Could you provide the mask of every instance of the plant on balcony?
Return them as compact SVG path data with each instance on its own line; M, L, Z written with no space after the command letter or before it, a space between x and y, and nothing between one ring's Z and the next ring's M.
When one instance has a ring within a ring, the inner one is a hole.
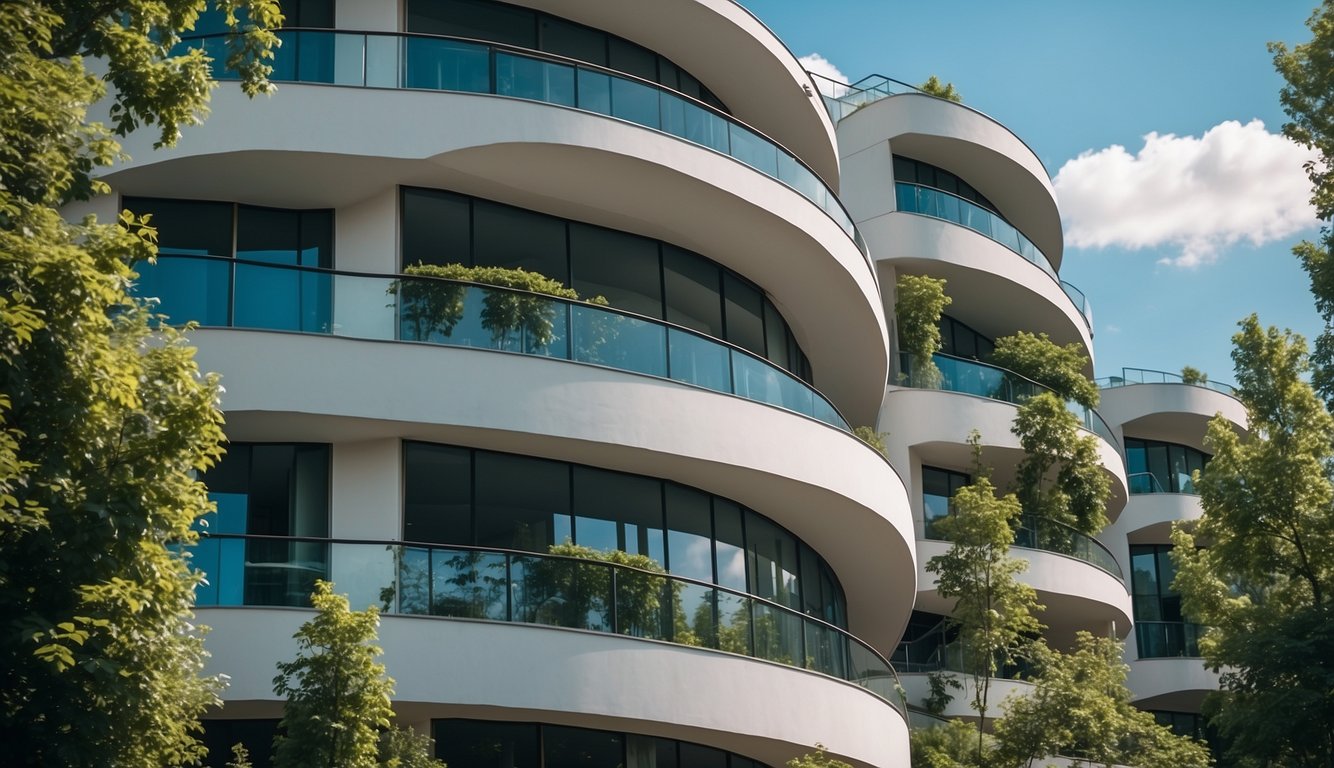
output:
M543 295L574 301L580 300L579 294L556 280L521 268L469 267L459 264L434 265L418 264L405 267L404 275L436 279L398 280L390 285L388 292L398 298L401 321L412 339L427 340L437 334L449 338L464 315L467 295L472 287L463 283L475 283L509 290L483 290L480 324L492 333L492 343L504 348L522 341L527 350L539 350L550 344L555 336L555 324L559 303L546 300ZM606 298L599 296L587 299L588 303L606 307Z
M808 753L797 758L793 758L787 762L787 768L853 768L850 764L837 759L826 756L824 752L824 746L819 743L815 743L815 753Z
M1095 408L1099 400L1099 388L1083 373L1089 361L1078 343L1072 343L1062 346L1052 342L1045 333L1035 334L1021 331L1013 335L996 339L993 360L995 364L1048 388L1064 400L1072 400L1087 408Z
M963 664L973 683L971 707L978 713L980 729L985 730L991 681L1003 667L1026 655L1042 625L1033 614L1040 610L1033 588L1017 579L1028 564L1010 554L1014 528L1023 511L1014 494L999 498L989 478L990 469L981 462L980 436L975 432L968 438L974 454L973 483L959 489L953 496L949 514L936 523L951 545L945 554L932 557L925 570L936 575L936 590L941 597L956 601L948 623L956 627L962 648ZM976 753L981 764L985 746L979 732Z
M853 433L856 437L866 443L887 459L888 459L888 451L885 439L889 434L885 432L877 432L874 428L867 426L859 426L854 428Z
M1198 385L1203 385L1208 383L1208 377L1206 373L1188 365L1182 368L1180 373L1183 384Z
M900 383L908 386L924 388L940 388L941 374L932 357L941 347L940 322L943 311L953 300L945 294L945 280L918 275L900 274L896 282L895 314L900 351L907 356L909 370L900 372Z
M961 103L962 99L961 95L955 87L953 83L941 83L940 79L935 75L931 75L927 80L919 85L918 89L924 93L951 101L957 103Z

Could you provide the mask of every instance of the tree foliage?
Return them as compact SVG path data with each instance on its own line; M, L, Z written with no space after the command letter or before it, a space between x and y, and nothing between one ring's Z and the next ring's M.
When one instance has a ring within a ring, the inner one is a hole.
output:
M927 94L948 100L957 103L961 103L962 99L961 93L959 93L952 82L942 84L939 78L935 75L931 75L927 80L918 86L919 90Z
M896 283L895 311L900 351L909 355L911 377L907 384L914 387L937 388L940 384L940 373L931 357L941 349L940 322L943 311L953 300L945 294L945 280L919 275L899 274Z
M936 588L940 596L956 600L949 622L958 628L964 664L973 681L971 705L985 729L990 682L1004 665L1013 664L1019 656L1026 654L1032 638L1043 628L1034 615L1040 608L1033 588L1017 579L1028 563L1010 555L1014 527L1023 510L1012 494L999 499L980 458L979 438L975 432L970 440L975 452L974 481L956 492L952 498L950 514L937 523L939 531L952 543L945 554L932 557L925 570L936 575ZM979 759L983 748L980 738L977 744Z
M393 727L381 735L379 757L381 768L446 768L445 763L433 756L434 741L427 735L404 727Z
M280 767L325 766L332 768L374 768L378 762L380 731L389 728L393 714L390 703L394 683L376 659L382 652L376 642L379 620L378 608L371 606L363 611L350 611L347 596L332 593L332 584L321 579L310 599L317 613L294 634L298 647L297 657L289 662L280 662L273 682L275 695L286 698L280 732L275 741L275 765Z
M1175 530L1173 556L1179 572L1172 587L1183 595L1183 609L1192 620L1210 626L1200 644L1208 665L1220 672L1221 691L1210 704L1211 722L1231 741L1230 753L1243 765L1328 766L1334 764L1334 568L1334 421L1311 386L1304 381L1310 365L1302 337L1272 328L1264 331L1252 315L1233 338L1239 396L1248 409L1249 431L1243 436L1221 416L1210 423L1205 443L1215 454L1196 484L1204 513L1193 531Z
M1107 525L1105 509L1110 490L1110 479L1103 471L1095 437L1082 431L1080 420L1052 393L1043 393L1031 398L1018 409L1011 431L1018 437L1025 454L1017 467L1015 482L1016 493L1025 513L1066 525L1090 536L1095 535ZM1044 547L1060 547L1058 529L1051 528L1054 540L1042 543Z
M1208 376L1205 372L1188 365L1182 367L1180 373L1183 383L1193 385L1203 385L1208 383Z
M788 761L787 768L853 768L848 763L825 755L823 745L818 743L815 746L815 752L806 754Z
M131 263L154 256L154 230L128 213L115 222L64 222L58 206L107 190L92 174L122 157L116 136L142 125L157 125L159 145L174 141L181 127L201 120L209 93L208 62L199 52L172 57L171 49L205 6L204 0L0 3L0 387L0 672L0 735L12 761L25 764L159 765L189 763L203 751L196 739L199 715L216 700L216 682L200 678L204 656L200 637L190 623L195 579L176 549L193 541L191 522L210 508L203 487L192 477L216 460L221 433L215 380L200 377L190 350L173 330L157 329L149 311L127 295ZM264 58L279 16L275 2L223 0L224 11L247 10L253 25L235 40L235 62L251 94L264 89ZM88 120L90 106L107 96L112 125Z
M957 719L952 720L926 728L913 728L910 733L911 768L982 768L994 750L990 736L980 733L976 725ZM979 762L978 740L983 739L982 758Z
M1334 214L1334 3L1327 0L1314 11L1307 23L1313 39L1290 49L1280 41L1268 44L1277 70L1287 82L1280 92L1280 100L1290 120L1282 126L1284 135L1302 145L1316 150L1319 160L1305 165L1312 187L1311 201L1319 218L1327 223ZM1314 343L1312 381L1318 393L1325 399L1328 408L1334 409L1334 260L1330 257L1334 246L1334 233L1325 225L1319 243L1304 241L1293 249L1308 275L1316 306L1324 321L1324 329Z
M1176 736L1163 726L1157 725L1152 715L1133 706L1125 681L1126 671L1120 642L1080 631L1070 654L1039 647L1034 657L1038 671L1033 689L1007 698L1003 705L1006 715L995 723L995 749L985 764L999 768L1030 766L1035 759L1056 755L1078 758L1097 764L1133 765L1139 768L1206 768L1212 763L1207 747L1189 738Z
M1095 408L1099 401L1099 389L1083 372L1089 361L1078 342L1061 346L1051 341L1045 332L1035 335L1022 330L1014 335L996 338L993 359L995 364L1034 381L1053 391L1063 400L1072 400L1087 408Z

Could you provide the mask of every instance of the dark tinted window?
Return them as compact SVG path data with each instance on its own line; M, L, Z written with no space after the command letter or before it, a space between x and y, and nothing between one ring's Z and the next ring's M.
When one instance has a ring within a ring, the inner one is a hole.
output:
M533 212L475 199L473 216L474 232L474 263L478 266L494 266L523 269L536 272L564 283L569 283L566 250L566 224L563 220Z
M548 52L603 66L607 65L607 38L605 34L585 26L573 23L554 17L544 15L539 23L541 49Z
M535 458L478 451L475 458L476 539L480 546L542 551L571 537L569 465Z
M431 723L437 756L451 768L541 768L537 724L506 723L465 720L436 720Z
M466 448L409 442L404 444L404 539L411 542L469 544L473 542L471 519L472 502L471 485L471 454Z
M441 191L404 188L402 195L401 234L401 262L405 267L419 263L442 265L452 263L472 265L470 198Z
M662 318L662 295L658 256L658 245L656 241L612 230L572 222L570 229L572 286L583 297L602 295L608 300L611 306L655 318Z
M232 256L234 251L234 206L230 203L126 197L122 202L123 206L138 215L151 214L150 224L157 229L159 253L166 255L193 255Z
M765 344L762 314L762 295L756 288L729 274L724 274L724 300L727 340L760 356L765 355Z
M695 254L675 247L663 245L663 268L666 305L666 320L720 338L724 337L723 329L720 279L721 272L718 266Z
M407 30L415 32L471 38L533 49L537 48L536 31L536 14L532 11L514 6L480 0L410 0L407 4Z

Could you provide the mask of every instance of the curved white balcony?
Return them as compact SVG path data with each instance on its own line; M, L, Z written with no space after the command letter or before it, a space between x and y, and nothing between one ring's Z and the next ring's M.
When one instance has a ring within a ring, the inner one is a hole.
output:
M1175 374L1144 371L1140 369L1125 369L1122 376L1098 379L1101 390L1101 410L1112 423L1120 426L1120 431L1136 437L1166 441L1200 448L1209 421L1220 414L1244 432L1248 423L1245 407L1231 392L1230 386L1211 383L1197 385L1173 381L1171 377L1181 378ZM1159 380L1141 383L1134 378L1144 378L1146 374L1155 374ZM1137 377L1126 376L1126 372L1139 373Z
M893 425L887 444L894 466L911 467L916 459L919 463L963 470L971 465L972 455L966 439L974 429L980 434L985 460L995 470L994 480L1004 489L1024 453L1011 429L1018 407L1011 402L1027 391L1042 391L1039 386L1001 369L978 362L936 355L942 371L957 366L956 376L944 375L941 390L891 386L887 389L878 424ZM1101 466L1112 482L1106 510L1109 521L1115 522L1126 504L1128 489L1123 458L1113 433L1097 411L1079 408L1077 413L1096 440Z
M893 647L912 607L912 592L899 586L916 583L910 507L902 481L882 456L848 433L790 411L685 384L598 366L488 350L231 329L201 329L192 334L202 369L223 371L229 438L246 441L360 441L395 437L455 444L571 461L673 480L718 494L759 510L824 555L845 586L852 631L885 653Z
M921 273L947 280L946 290L953 300L949 315L975 328L993 329L996 336L1017 331L1045 332L1058 344L1078 343L1090 359L1086 374L1092 375L1093 348L1091 322L1054 275L999 242L970 227L932 216L898 210L858 223L878 263L905 273Z
M1018 577L1037 591L1038 602L1047 608L1037 616L1048 628L1044 634L1054 646L1071 645L1078 630L1087 630L1102 635L1114 630L1117 637L1124 637L1131 629L1131 599L1123 581L1108 571L1083 559L1040 549L1013 547L1010 553L1028 562L1028 568ZM932 557L945 554L951 544L941 541L919 540L917 544L919 565L919 589L915 609L945 615L951 612L952 600L941 597L935 590L934 577L924 569Z
M1133 493L1117 521L1100 536L1109 542L1123 539L1132 544L1168 544L1172 524L1198 519L1203 512L1198 495L1186 493Z
M385 616L379 634L388 674L396 680L395 707L411 721L447 716L522 720L626 731L686 740L740 753L776 766L822 741L832 754L870 766L893 766L907 751L907 723L894 705L859 686L816 673L727 653L602 633L482 621ZM301 609L219 608L199 610L200 620L213 628L205 643L212 654L207 671L230 674L232 683L224 694L232 716L271 710L274 663L294 657L293 631L312 614ZM739 708L735 696L744 690L747 704Z
M972 707L973 683L970 677L963 673L955 673L954 677L963 688L948 691L953 697L939 717L947 719L959 719L976 722L979 714ZM1000 705L1010 695L1027 696L1034 688L1032 683L1024 680L998 678L991 680L987 698L988 708L988 721L1003 714ZM911 707L922 707L924 700L931 694L927 672L914 673L902 672L900 678L907 702Z
M1010 223L1027 237L1046 258L1052 269L1059 272L1063 250L1063 238L1059 213L1047 171L1033 151L1003 125L970 107L918 93L896 94L862 107L838 123L839 151L845 167L843 186L855 221L864 222L893 210L894 180L890 153L904 155L945 169L961 177L1001 209Z
M149 153L143 131L130 137L128 149L140 159L105 178L120 194L226 200L284 207L332 207L350 212L358 203L401 184L440 187L665 240L705 255L765 287L807 352L822 388L855 424L871 423L882 396L881 371L888 371L888 338L876 276L870 263L836 221L791 186L717 151L626 121L561 106L486 95L289 84L272 98L247 101L234 86L216 92L211 119L170 150ZM394 239L391 228L385 254L392 258ZM336 128L322 124L328 115L338 115ZM376 215L393 217L393 208Z
M1201 658L1184 657L1135 659L1135 642L1127 642L1127 658L1129 667L1126 684L1134 693L1136 705L1144 709L1189 712L1200 712L1204 697L1209 693L1218 690L1219 676L1206 668Z

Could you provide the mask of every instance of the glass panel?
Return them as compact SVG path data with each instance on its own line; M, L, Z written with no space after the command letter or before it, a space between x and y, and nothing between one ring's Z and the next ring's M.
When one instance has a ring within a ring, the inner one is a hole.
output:
M173 255L194 255L233 256L233 225L234 205L223 203L146 198L124 197L122 206L138 215L151 215L150 225L157 229L159 254L164 256Z
M782 368L790 371L794 367L789 360L788 351L788 333L787 324L772 303L766 299L764 303L764 322L766 341L766 358Z
M726 337L728 341L763 357L765 348L762 314L763 297L759 290L729 273L724 273L724 282Z
M826 204L826 190L824 185L815 174L790 155L780 150L777 154L777 177L782 181L792 187L805 197L815 202L823 208Z
M666 328L658 324L622 315L582 304L575 304L570 306L573 326L574 361L600 364L623 370L666 377Z
M620 550L649 557L660 566L664 561L664 545L662 499L662 482L656 479L575 465L573 469L575 524L575 543L603 551Z
M367 34L365 38L365 85L370 87L395 88L402 86L399 78L400 60L400 49L404 39L394 35L383 35Z
M805 666L805 660L802 646L803 640L803 619L799 616L755 599L752 603L754 618L755 657L790 665Z
M431 567L430 563L431 557L429 550L422 548L402 547L400 551L398 590L398 612L406 614L426 614L430 611Z
M791 534L753 512L747 511L745 522L750 566L750 593L796 609L802 608L797 580L798 566L796 539Z
M717 590L703 585L674 582L672 588L673 641L681 644L714 648L718 647L717 630L714 613Z
M918 212L917 197L917 187L913 185L900 183L896 185L896 210L904 212L910 212L914 213Z
M746 561L741 516L741 508L734 502L714 497L714 506L715 545L717 582L719 585L740 591L746 591Z
M670 375L672 379L727 393L732 393L731 368L729 362L730 350L723 345L675 328L668 328L668 337Z
M544 14L539 18L540 50L602 66L607 65L607 38L606 33Z
M572 222L569 229L572 287L583 297L603 296L615 308L659 319L663 317L662 286L657 241L595 226Z
M363 610L372 605L385 612L393 608L396 595L396 578L400 546L392 544L359 544L333 543L328 545L327 578L335 584L337 592L346 594L352 610Z
M717 265L694 253L664 244L662 255L667 321L716 337L724 338L720 281L721 271Z
M473 540L471 521L471 481L472 463L470 451L464 448L405 441L403 448L404 539L413 542L471 544Z
M661 100L662 130L692 142L715 150L725 154L729 153L729 123L722 117L700 106L673 94L663 91L660 96Z
M563 541L570 536L570 507L569 466L563 463L513 455L479 451L475 455L475 507L477 544L482 546L543 552L552 545Z
M236 264L234 327L255 328L322 333L329 333L333 277L330 273L278 268L247 264Z
M735 123L729 124L730 154L735 158L770 176L778 176L777 160L779 152L775 146L765 139Z
M607 632L612 632L612 616L611 567L605 564L568 558L515 555L511 559L511 577L516 585L514 609L516 621Z
M474 263L478 266L495 266L526 269L566 284L570 281L566 249L566 221L554 217L479 199L474 201Z
M606 115L612 114L611 107L611 76L584 69L579 69L577 74L578 96L578 108Z
M358 338L390 340L395 339L398 325L398 310L396 298L398 281L391 278L372 278L349 275L332 274L332 283L334 316L330 331L336 335Z
M436 748L435 756L445 761L450 768L537 768L541 765L537 724L533 724L454 720L433 720L432 727Z
M328 32L301 31L296 40L297 70L297 79L302 82L327 83L334 83L334 33Z
M508 619L509 576L505 554L460 550L438 549L432 551L432 598L429 612L433 615L498 620Z
M608 66L612 69L651 81L656 81L658 76L656 54L638 45L617 37L610 37L608 42L609 54Z
M735 393L744 397L810 415L813 410L813 393L806 385L762 360L734 351L732 357Z
M575 107L574 84L574 67L506 53L496 52L495 57L497 94Z
M577 728L547 725L542 727L542 736L544 759L544 768L621 768L624 764L624 738L623 734Z
M471 265L471 208L469 198L442 191L407 188L402 189L402 203L400 223L402 263L404 267L420 263L441 265L452 263Z
M134 267L140 276L134 285L133 294L138 297L159 299L155 311L165 315L174 325L196 320L201 326L224 327L230 325L229 310L231 288L232 264L225 260L160 257L155 265L140 261Z
M846 641L843 635L832 628L813 621L805 621L805 637L806 667L813 670L839 678L847 678L847 664Z
M886 663L864 646L856 642L850 642L848 647L849 655L849 678L853 681L877 694L888 701L898 701L896 690L896 680Z
M660 127L659 102L658 89L644 84L619 78L611 78L611 115L623 119L655 129Z
M488 93L492 92L489 49L482 45L430 38L409 37L405 39L405 60L404 87L412 88Z
M718 649L748 656L752 655L750 600L742 596L719 590L715 591L717 603L716 609L717 623Z
M307 607L316 580L328 580L328 544L316 542L296 542L281 540L248 540L246 544L245 605Z
M706 493L669 482L665 488L668 559L671 573L712 583L714 572L712 542L712 530L710 496Z
M676 594L676 584L665 577L629 568L620 568L615 571L617 622L616 631L621 634L650 639L672 640L676 614L680 611L673 611Z
M408 0L406 11L407 31L420 33L470 38L502 43L530 49L537 49L536 26L536 15L532 10L486 0Z
M692 768L727 768L728 754L722 751L699 745L682 742L680 746L680 765Z

